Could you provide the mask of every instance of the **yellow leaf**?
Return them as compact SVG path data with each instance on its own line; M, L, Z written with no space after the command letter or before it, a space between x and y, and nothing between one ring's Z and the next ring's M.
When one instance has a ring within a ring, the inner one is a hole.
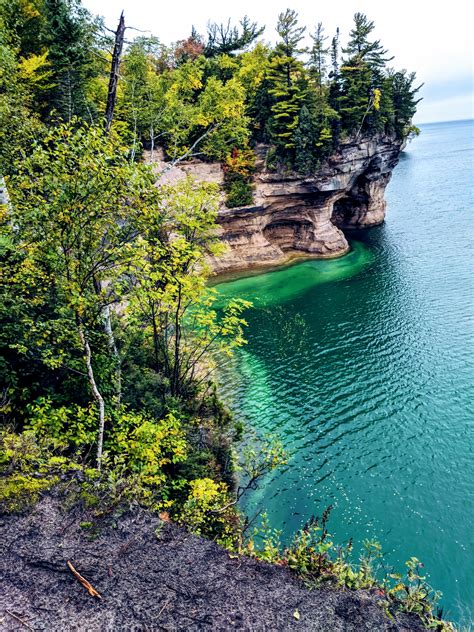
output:
M301 619L300 618L300 614L298 610L299 609L296 609L293 614L294 618L297 620Z

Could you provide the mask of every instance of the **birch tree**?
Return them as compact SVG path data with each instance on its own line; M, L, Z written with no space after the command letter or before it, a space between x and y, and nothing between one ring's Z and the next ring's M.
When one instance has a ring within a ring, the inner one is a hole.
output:
M92 396L97 406L99 421L97 436L97 462L100 469L108 409L119 399L116 360L108 344L102 345L104 334L103 319L104 310L124 300L117 287L128 245L136 238L136 229L131 217L154 198L151 174L143 167L129 164L127 153L113 135L107 136L101 127L77 126L77 121L72 125L64 125L50 132L25 160L19 165L17 174L11 178L11 223L15 228L15 246L24 252L24 261L20 273L41 277L42 282L52 284L64 303L63 318L75 335L77 345L82 351L84 366ZM107 371L97 361L98 350L106 353L110 353L106 367L115 366L115 371ZM54 347L44 350L45 361L52 364L58 361Z

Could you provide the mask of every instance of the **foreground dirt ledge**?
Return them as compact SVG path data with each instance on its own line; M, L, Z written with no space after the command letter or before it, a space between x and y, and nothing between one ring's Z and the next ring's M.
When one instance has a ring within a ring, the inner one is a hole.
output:
M395 620L389 620L377 602L377 595L362 591L307 590L287 569L246 558L234 559L212 542L192 536L174 525L162 522L143 510L126 514L111 522L92 537L80 522L86 518L78 509L66 515L61 511L57 499L46 497L29 514L18 516L1 516L0 521L1 588L0 595L0 629L64 631L167 630L246 630L250 631L301 630L328 632L351 631L416 631L424 629L416 617L401 615ZM67 567L68 559L100 594L102 599L91 597Z

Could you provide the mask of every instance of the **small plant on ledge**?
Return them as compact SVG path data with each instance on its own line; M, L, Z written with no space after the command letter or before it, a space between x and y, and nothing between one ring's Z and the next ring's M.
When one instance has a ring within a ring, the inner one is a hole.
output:
M249 148L241 150L234 148L231 154L226 159L224 166L224 188L226 192L226 204L228 208L234 208L242 206L250 206L253 202L253 191L252 176L255 170L255 156L253 151Z

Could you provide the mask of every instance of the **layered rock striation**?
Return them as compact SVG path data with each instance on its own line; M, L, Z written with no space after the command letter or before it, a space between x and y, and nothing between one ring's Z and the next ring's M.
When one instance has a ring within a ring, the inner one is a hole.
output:
M212 262L215 272L219 274L267 266L280 265L298 256L333 257L342 255L348 251L349 245L343 230L349 228L376 226L384 221L386 206L384 193L403 146L402 140L387 136L376 136L371 138L349 139L341 143L337 151L322 164L316 173L306 177L292 173L276 173L265 170L262 159L255 178L255 202L254 206L220 210L218 219L220 235L224 244L228 246L225 254Z

